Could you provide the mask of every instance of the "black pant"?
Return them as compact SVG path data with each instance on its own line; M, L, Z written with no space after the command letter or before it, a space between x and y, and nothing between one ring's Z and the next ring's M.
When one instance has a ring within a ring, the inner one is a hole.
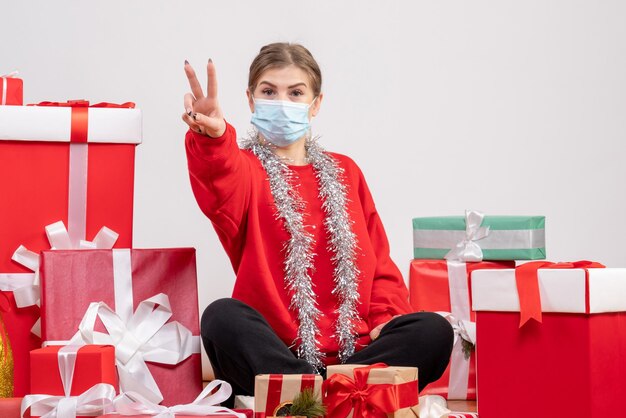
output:
M233 393L240 395L254 395L254 379L257 374L300 374L313 373L312 367L303 359L298 359L280 339L260 313L246 304L235 299L226 298L217 300L208 306L203 314L201 324L201 336L216 378L229 382L233 387ZM389 365L418 367L420 392L427 384L438 379L446 369L451 353L453 341L453 331L449 323L438 314L427 312L417 312L397 317L388 323L382 330L379 337L347 360L347 364L369 364L383 362Z

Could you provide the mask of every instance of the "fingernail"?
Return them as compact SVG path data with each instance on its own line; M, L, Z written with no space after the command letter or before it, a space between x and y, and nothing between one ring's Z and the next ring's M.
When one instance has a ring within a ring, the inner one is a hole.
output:
M185 60L185 65L189 65L189 61L187 60Z
M211 63L213 62L211 58L209 58L208 62Z
M194 121L197 120L196 117L197 114L195 113L192 114L194 115L191 115Z

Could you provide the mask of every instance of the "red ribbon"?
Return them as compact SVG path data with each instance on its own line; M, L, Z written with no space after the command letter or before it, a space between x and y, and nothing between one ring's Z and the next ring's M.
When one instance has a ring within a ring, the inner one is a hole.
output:
M596 268L604 268L605 266L596 262L581 260L582 261L556 263L543 261L531 262L520 265L515 270L516 285L518 291L520 306L520 328L532 318L541 323L542 319L541 301L539 289L538 274L538 269L555 269Z
M70 143L88 143L88 108L134 108L136 103L129 102L118 104L103 102L92 105L87 100L70 100L66 102L54 102L46 101L29 105L30 106L68 107L71 107L72 112L71 117Z
M268 384L268 391L266 403L266 410L265 412L267 416L273 415L274 410L280 403L280 399L282 390L283 376L282 374L270 374Z
M86 100L69 100L66 102L57 102L45 101L35 104L29 104L29 106L40 106L63 107L81 107L104 108L135 108L135 103L131 102L127 102L120 104L111 103L107 102L101 102L96 104L90 105L90 102Z
M353 370L354 379L342 374L335 374L329 377L323 384L323 390L325 401L328 411L327 418L346 418L353 409L353 418L386 418L388 414L398 410L416 405L418 401L418 384L417 380L395 385L391 384L367 384L370 371L375 368L386 368L385 363L378 363L370 366L360 367Z

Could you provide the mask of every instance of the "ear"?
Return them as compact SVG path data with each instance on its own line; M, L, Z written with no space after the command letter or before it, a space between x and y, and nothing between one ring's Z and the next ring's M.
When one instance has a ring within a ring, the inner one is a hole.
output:
M246 93L248 100L248 102L251 112L254 112L254 105L253 96L249 89L246 89Z
M316 117L319 112L323 98L323 93L320 93L315 100L310 109L310 113L309 113L311 117Z

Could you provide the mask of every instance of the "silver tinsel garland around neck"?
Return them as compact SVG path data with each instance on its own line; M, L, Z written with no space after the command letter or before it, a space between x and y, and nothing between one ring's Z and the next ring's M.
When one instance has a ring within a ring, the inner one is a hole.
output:
M296 339L298 357L305 359L316 371L323 370L323 354L320 350L318 338L320 331L318 325L319 318L322 314L317 307L316 295L310 272L314 266L313 236L304 229L304 203L293 180L294 173L273 151L273 145L267 144L259 138L258 134L252 134L241 143L242 148L251 150L257 157L267 173L271 191L276 205L278 219L283 219L289 238L285 245L284 271L285 275L285 287L291 294L290 309L296 310L298 321L298 329ZM328 235L329 249L334 267L334 277L335 286L333 293L337 298L338 304L335 334L339 347L339 359L343 364L355 351L355 343L357 335L356 324L358 317L357 305L359 300L358 287L359 270L356 265L357 241L347 209L348 198L345 184L342 182L344 171L331 156L324 152L315 139L307 137L305 146L308 160L313 166L318 181L319 193L325 215L324 226Z

